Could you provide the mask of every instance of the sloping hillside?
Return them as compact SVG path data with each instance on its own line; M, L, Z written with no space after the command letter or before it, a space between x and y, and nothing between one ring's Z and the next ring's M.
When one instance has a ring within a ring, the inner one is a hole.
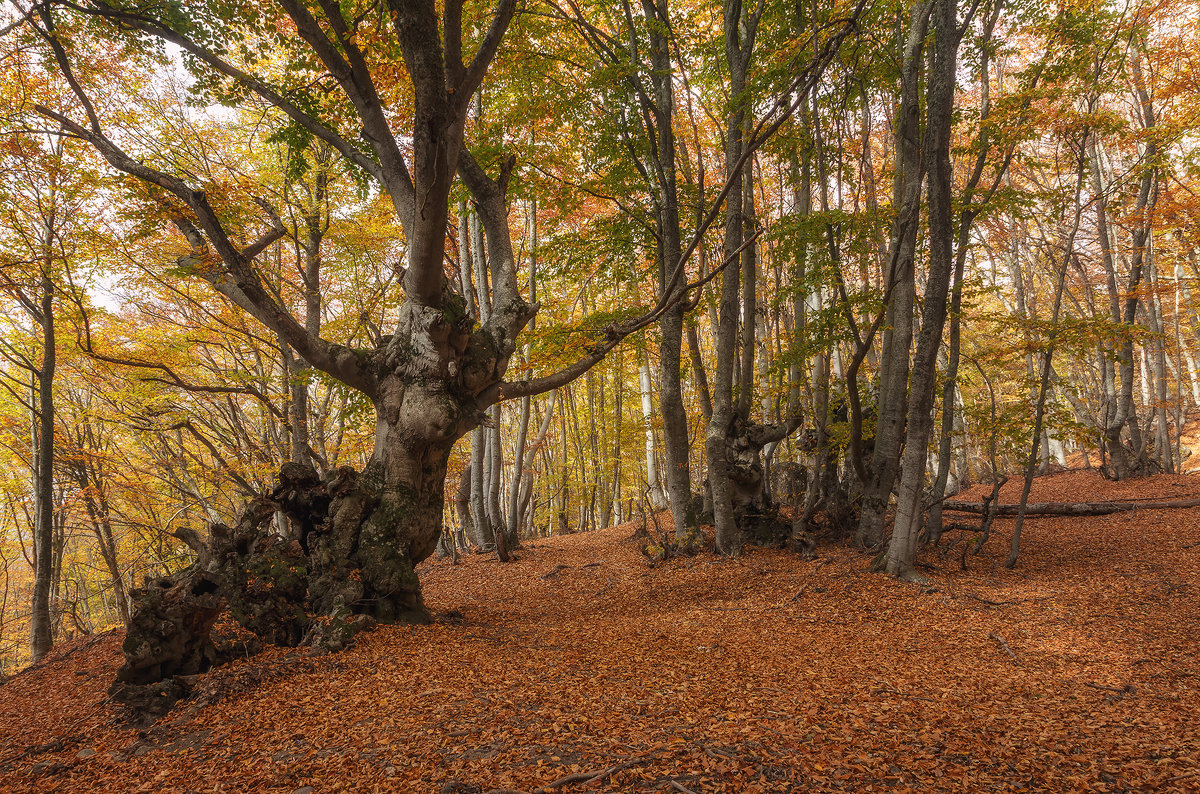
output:
M344 654L316 658L280 648L211 673L195 700L146 733L115 727L103 695L120 660L118 636L88 639L0 687L0 788L15 791L443 791L535 790L741 792L811 790L1197 790L1200 777L1200 512L1176 510L1119 513L1099 518L1029 520L1020 567L1002 568L1012 521L1000 519L989 547L962 572L956 547L944 560L927 552L931 589L902 584L868 572L869 559L844 546L823 544L812 563L785 552L753 549L737 561L698 556L649 568L631 538L633 525L531 543L511 565L484 558L426 564L422 571L429 602L444 618L435 627L377 629ZM1091 473L1068 472L1036 481L1034 501L1200 496L1200 477L1163 476L1116 486Z

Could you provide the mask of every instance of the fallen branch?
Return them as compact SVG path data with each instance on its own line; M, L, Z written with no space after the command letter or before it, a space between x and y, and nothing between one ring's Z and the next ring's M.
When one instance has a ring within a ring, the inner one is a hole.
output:
M1200 506L1200 498L1179 500L1082 503L1061 502L1033 503L1027 504L1025 512L1026 516L1047 515L1078 516L1097 516L1126 511L1191 508ZM945 510L983 515L985 506L981 503L947 500L942 504ZM1020 508L1019 504L1002 504L993 506L996 516L1016 516Z
M540 578L547 580L556 576L560 571L572 568L572 566L564 564L559 564Z
M1018 601L997 601L981 597L971 593L963 593L964 596L988 605L995 606L1001 606L1019 603Z
M951 531L984 532L983 528L979 526L957 522L952 522L943 528L943 532Z
M711 757L736 762L740 760L737 756L714 748L704 747L704 752Z
M1200 771L1196 771L1172 777L1162 782L1167 784L1195 777L1200 776Z
M547 794L555 789L574 784L583 784L602 780L620 771L644 762L644 759L635 759L598 771L573 773L533 790L532 794Z
M1017 657L1013 652L1003 637L993 632L987 635L998 644L1013 661L1019 665L1021 664Z

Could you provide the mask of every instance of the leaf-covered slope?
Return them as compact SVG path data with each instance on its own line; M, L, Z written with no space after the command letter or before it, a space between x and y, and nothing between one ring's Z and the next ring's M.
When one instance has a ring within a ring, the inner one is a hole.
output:
M813 563L782 552L755 550L739 561L696 556L648 569L627 526L534 542L510 565L474 557L461 566L427 562L421 572L432 609L450 615L430 628L379 628L346 653L317 658L279 648L208 674L197 696L145 735L113 727L102 696L119 661L118 637L106 636L0 686L0 789L27 791L440 791L447 782L531 791L576 773L610 772L583 791L696 791L888 790L908 786L930 790L1192 789L1200 783L1200 635L1200 510L1030 520L1016 571L1002 568L1011 521L999 518L990 546L961 572L957 546L945 560L927 552L929 591L866 572L870 560L847 548L824 545ZM1042 501L1200 495L1200 477L1167 476L1114 485L1075 471L1037 480L1032 498Z

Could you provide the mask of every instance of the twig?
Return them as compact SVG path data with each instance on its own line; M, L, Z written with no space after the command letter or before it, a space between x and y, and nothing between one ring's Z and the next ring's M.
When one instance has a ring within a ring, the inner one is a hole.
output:
M572 568L572 566L564 564L559 564L540 578L547 580L556 576L560 571Z
M1092 688L1116 693L1122 696L1136 694L1136 690L1131 684L1127 684L1123 687L1112 687L1092 682L1085 682L1086 685Z
M672 780L670 783L671 787L676 791L682 794L697 794L694 791L684 786L676 781Z
M974 600L976 600L989 605L996 606L1009 605L1019 603L1016 601L997 601L981 597L971 593L964 593L963 595Z
M1000 646L1013 661L1020 665L1021 663L1011 649L1003 637L993 632L987 636L992 639Z
M704 747L704 752L711 757L731 761L738 761L740 759L733 755L722 751L707 747Z
M1167 784L1195 777L1200 776L1200 770L1196 771L1173 777L1162 782Z
M635 759L598 771L573 773L533 790L532 794L547 794L553 790L577 783L587 783L602 780L617 772L644 762L644 759Z

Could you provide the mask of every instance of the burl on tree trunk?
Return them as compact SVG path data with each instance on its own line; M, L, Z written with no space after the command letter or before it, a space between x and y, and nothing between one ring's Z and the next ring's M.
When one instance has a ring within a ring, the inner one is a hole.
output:
M429 623L413 566L411 522L428 520L421 496L382 490L378 473L370 466L361 475L348 467L336 469L323 480L308 466L290 463L281 470L279 484L269 497L249 501L234 527L212 524L207 540L188 529L177 534L197 553L197 562L177 575L156 579L135 593L135 609L123 647L126 660L109 693L127 709L126 718L141 721L157 719L190 691L193 676L212 668L222 657L211 636L212 627L225 608L236 621L264 641L283 646L312 645L316 651L339 651L359 632L381 622ZM282 511L292 523L294 537L284 538L273 532L275 512Z

